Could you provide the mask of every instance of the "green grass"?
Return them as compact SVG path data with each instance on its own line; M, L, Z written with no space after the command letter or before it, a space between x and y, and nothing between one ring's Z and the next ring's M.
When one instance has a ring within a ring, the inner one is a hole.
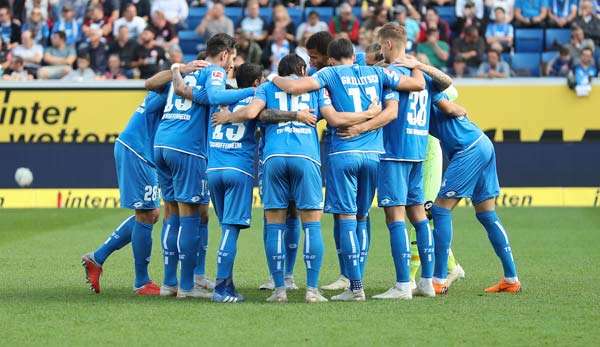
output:
M484 232L469 209L456 210L454 250L468 277L453 286L448 296L431 299L416 298L409 302L330 303L319 305L303 304L303 292L291 294L291 303L284 305L266 304L264 300L268 294L254 289L267 277L261 233L261 218L255 218L253 228L243 232L240 238L235 272L238 286L249 302L236 305L216 304L200 300L177 301L173 299L135 297L132 292L132 270L131 249L127 247L116 253L106 262L101 295L90 294L84 281L79 259L81 254L95 248L128 213L122 210L0 210L0 345L109 345L164 345L174 344L241 345L392 345L407 344L532 345L595 345L600 338L600 295L595 287L600 281L600 214L597 209L561 209L524 208L499 210L509 232L524 291L518 295L483 295L482 289L498 279L501 269ZM366 278L367 295L387 290L394 278L387 233L381 211L374 210L373 240ZM331 233L331 217L325 216L323 223L326 252L321 279L322 283L334 280L338 271ZM212 217L208 272L214 276L217 233L217 225ZM155 240L150 273L160 282L162 276L159 243ZM304 285L304 264L299 256L295 274L298 284ZM154 239L159 240L160 224L154 228Z

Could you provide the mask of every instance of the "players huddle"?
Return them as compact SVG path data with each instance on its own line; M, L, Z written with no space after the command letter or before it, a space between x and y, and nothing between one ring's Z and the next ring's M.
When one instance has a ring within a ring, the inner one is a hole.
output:
M411 299L413 295L431 297L448 292L448 262L452 237L452 210L462 198L472 198L477 218L484 227L504 270L503 278L486 292L518 292L520 287L507 235L495 211L495 198L499 192L493 144L466 116L465 110L443 93L453 82L446 74L405 54L406 34L402 26L386 23L377 34L386 67L356 65L352 42L346 39L328 39L326 54L319 54L307 43L313 67L321 69L308 76L307 65L294 53L281 59L276 76L263 83L261 67L245 63L234 71L238 89L227 89L226 78L236 53L234 38L218 33L207 42L206 59L185 65L177 64L145 81L149 92L114 145L122 207L135 210L98 249L81 258L92 290L99 293L102 265L108 256L131 241L135 268L135 293L145 295L212 298L216 302L243 302L233 282L233 267L240 230L250 227L256 156L259 152L258 176L264 209L264 244L271 281L262 287L273 289L269 302L287 302L287 290L297 288L291 276L300 234L295 216L299 216L304 237L303 256L307 271L305 300L312 303L328 301L317 288L324 250L320 219L323 211L334 215L334 236L341 272L340 280L324 288L344 290L330 299L340 301L365 301L363 282L370 241L369 211L377 190L378 205L384 209L397 283L389 290L373 297L379 299ZM430 134L437 138L450 161L431 211L434 227L432 231L424 205L424 173L428 151L439 144L428 139ZM150 232L159 215L159 186L165 208L161 242L164 258L164 280L160 287L150 280L148 270L152 241ZM211 282L205 275L209 199L213 204L222 230L218 246L216 283ZM421 269L421 278L411 286L411 247L405 221L407 217L414 228ZM315 125L323 118L327 123L327 165L323 198L319 139ZM315 39L329 35L317 32Z

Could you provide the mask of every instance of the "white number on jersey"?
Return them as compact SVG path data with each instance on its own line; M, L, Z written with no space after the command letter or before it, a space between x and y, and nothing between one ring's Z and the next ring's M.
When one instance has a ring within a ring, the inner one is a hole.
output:
M172 111L173 107L178 111L184 112L188 110L192 107L192 100L186 99L180 96L175 95L173 86L171 84L169 91L167 99L168 100L164 110L165 113ZM197 81L195 75L185 75L184 80L185 84L193 88L196 86Z
M288 108L288 95L284 92L276 92L275 97L279 103L279 109L282 111L290 111L295 112L297 111L309 109L310 95L307 93L299 95L291 95L291 104ZM304 122L293 121L290 123L297 125L301 126L305 126ZM279 125L280 126L289 124L290 122L280 122Z
M352 97L354 106L354 112L363 112L361 100L361 93L359 88L348 88L348 94ZM365 92L366 90L367 95L371 100L372 103L377 103L379 98L378 97L376 89L373 85L369 87L366 87Z
M407 120L409 125L416 126L425 126L427 122L426 116L427 112L428 90L423 90L419 92L411 92L409 95L409 102L407 116Z
M212 140L222 140L225 135L228 141L234 142L238 141L242 139L245 133L246 128L244 123L231 123L232 126L236 127L236 130L232 127L227 128L224 135L223 131L223 125L219 124L220 125L215 126L212 136ZM238 105L234 107L233 112L237 111L245 105Z

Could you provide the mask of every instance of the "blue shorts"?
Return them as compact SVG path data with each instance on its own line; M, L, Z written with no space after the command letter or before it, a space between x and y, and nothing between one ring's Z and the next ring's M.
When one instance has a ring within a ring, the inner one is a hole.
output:
M114 153L120 196L121 207L125 208L142 210L159 208L160 204L160 196L158 186L157 172L147 161L121 143L117 141L114 147Z
M210 195L218 218L221 224L237 225L243 228L250 227L253 195L253 188L254 178L246 174L235 170L225 169L223 170L212 170L207 172Z
M201 204L205 205L209 203L210 198L206 176L206 160L203 158L174 150L163 148L154 148L154 158L158 173L158 179L163 199L168 202L174 201L193 204Z
M379 154L375 153L342 153L329 156L329 164L327 172L327 181L325 205L325 212L336 214L355 214L359 216L367 216L373 201L377 185L377 181L379 161Z
M378 203L379 207L401 206L409 206L420 205L424 203L423 176L423 162L396 161L382 160L379 166L378 191Z
M493 145L489 139L484 135L471 147L461 152L456 153L451 159L444 174L442 183L438 197L443 198L471 198L474 205L489 199L497 197L500 191L496 167L496 159Z
M318 164L308 159L300 157L278 157L270 157L263 165L262 189L263 195L263 205L266 210L273 209L283 209L288 207L291 200L295 202L297 208L301 210L319 210L323 208L323 204L322 181L320 173L320 168Z

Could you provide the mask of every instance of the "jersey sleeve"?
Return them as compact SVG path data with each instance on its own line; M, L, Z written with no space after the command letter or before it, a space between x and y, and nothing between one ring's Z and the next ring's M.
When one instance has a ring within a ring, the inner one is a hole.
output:
M380 79L382 80L384 88L397 89L398 86L400 82L400 74L396 71L387 68L375 67Z
M332 72L331 68L327 67L325 67L312 75L312 79L313 77L319 84L321 89L327 86L329 81L331 80L331 76Z
M255 93L255 99L256 99L263 101L266 105L267 103L267 83L262 83L264 84L259 85Z
M446 100L446 101L450 99L449 98L447 94L445 92L434 89L432 92L432 97L431 95L432 103L435 104L436 104L441 101Z
M394 100L395 101L399 101L400 97L399 96L399 92L393 89L385 89L383 95L384 96L383 100L386 101Z

